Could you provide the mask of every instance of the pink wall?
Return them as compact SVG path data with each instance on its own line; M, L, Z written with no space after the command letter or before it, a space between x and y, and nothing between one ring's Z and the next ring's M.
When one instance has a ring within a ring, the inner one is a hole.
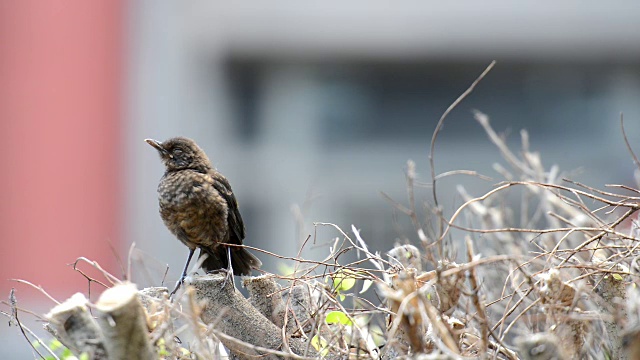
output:
M123 155L121 145L123 67L123 2L111 0L10 1L0 0L0 296L5 298L10 287L25 288L5 280L11 278L22 278L41 285L58 297L65 297L76 291L86 291L86 281L67 265L80 256L96 259L107 269L115 270L116 262L109 243L122 255L122 239L121 224Z

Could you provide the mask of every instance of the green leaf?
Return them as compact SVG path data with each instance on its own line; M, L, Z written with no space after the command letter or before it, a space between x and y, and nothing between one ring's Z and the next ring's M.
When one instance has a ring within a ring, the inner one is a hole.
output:
M278 271L281 275L286 276L288 276L294 273L294 267L292 266L290 266L284 263L278 263L277 265Z
M338 291L346 291L352 288L355 284L356 280L354 276L355 274L354 272L347 270L340 270L333 275L333 287Z
M346 296L342 294L338 294L338 296L340 300L340 301L344 301L346 297Z
M89 355L87 352L82 352L84 353L80 354L79 360L90 360Z
M332 311L328 313L327 314L325 318L326 323L329 324L339 323L347 326L351 326L353 324L351 320L346 314L340 311Z
M375 345L379 347L387 343L386 337L382 334L386 333L377 325L373 325L369 327L369 335L372 339Z
M165 340L162 338L160 339L159 339L157 343L158 351L158 355L162 356L166 356L170 355L170 354L166 348Z
M319 352L322 357L325 357L328 353L328 347L327 349L328 344L322 337L321 339L318 335L314 335L316 336L312 337L311 342L312 346Z
M63 347L62 343L58 340L54 339L52 341L51 339L49 346L52 351L56 351L56 350L61 348L62 347Z
M616 273L612 274L612 276L615 280L622 281L623 279L623 277L619 274Z

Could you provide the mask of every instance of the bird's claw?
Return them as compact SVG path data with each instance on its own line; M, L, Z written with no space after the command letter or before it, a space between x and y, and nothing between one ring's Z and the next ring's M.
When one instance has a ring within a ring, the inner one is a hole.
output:
M182 278L177 282L176 286L172 292L170 293L169 297L173 297L173 296L183 284L185 279L184 277L180 277Z
M233 272L228 269L225 272L225 276L223 284L223 286L224 288L227 284L227 282L230 282L232 285L234 280L233 273Z

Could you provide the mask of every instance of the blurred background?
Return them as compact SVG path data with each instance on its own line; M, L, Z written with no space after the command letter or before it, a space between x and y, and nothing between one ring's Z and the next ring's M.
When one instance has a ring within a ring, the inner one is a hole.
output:
M247 226L247 244L292 257L310 233L323 244L338 235L333 229L312 227L314 221L335 223L347 231L355 223L374 251L387 251L396 240L417 241L409 220L397 215L379 192L406 203L406 160L415 160L421 181L429 182L428 153L432 133L441 114L495 58L497 66L449 117L436 145L436 172L471 169L500 180L491 167L500 155L473 118L471 108L488 113L495 129L504 133L517 148L520 128L529 129L532 150L540 151L546 167L557 163L571 178L598 187L606 183L633 184L633 164L623 142L619 124L620 112L624 112L629 140L640 145L640 3L631 0L612 3L581 1L552 2L466 1L455 2L407 1L400 4L374 0L353 0L307 4L291 1L248 3L213 1L0 1L0 292L7 300L10 288L15 287L19 306L43 313L54 305L43 294L8 279L21 278L42 286L60 302L79 290L88 293L88 282L68 265L82 255L121 277L134 241L133 264L139 285L159 285L168 265L167 284L174 285L188 252L164 227L157 212L156 187L163 171L156 152L142 141L148 137L161 140L178 135L194 138L231 182ZM440 183L439 199L449 213L461 201L454 188L459 183L476 196L493 184L474 178L451 177ZM1 325L0 355L4 358L30 358L31 351L17 329ZM278 260L259 254L267 271L278 271ZM426 187L416 194L421 203L431 198ZM91 298L95 300L103 288L93 283ZM84 263L85 272L96 274ZM38 331L39 324L26 323Z

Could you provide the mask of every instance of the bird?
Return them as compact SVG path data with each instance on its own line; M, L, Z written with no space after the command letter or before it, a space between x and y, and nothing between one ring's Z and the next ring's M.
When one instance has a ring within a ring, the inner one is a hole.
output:
M159 211L164 224L175 237L188 247L189 251L188 259L177 285L171 295L176 292L186 277L189 264L196 249L200 249L199 259L206 255L201 267L207 272L231 268L234 275L250 275L252 270L259 268L263 263L245 248L226 245L242 245L245 234L245 227L235 195L227 179L215 169L205 152L191 139L184 137L175 137L162 142L151 139L144 139L147 143L157 150L165 167L165 171L158 185L158 193Z

